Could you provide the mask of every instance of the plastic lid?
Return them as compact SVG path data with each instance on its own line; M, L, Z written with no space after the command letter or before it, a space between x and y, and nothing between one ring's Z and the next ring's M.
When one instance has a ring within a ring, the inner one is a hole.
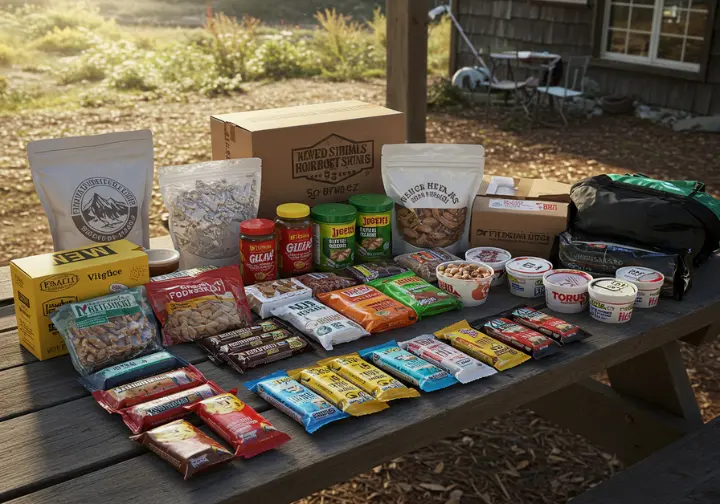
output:
M347 204L332 203L315 205L311 210L311 216L313 220L325 223L347 223L355 221L357 213L355 207Z
M466 259L470 261L477 261L490 264L494 268L503 266L506 262L512 258L512 255L506 250L494 247L477 247L467 251L465 255Z
M593 278L590 274L582 271L569 269L561 269L548 272L544 275L544 280L550 284L556 286L571 288L579 288L586 287Z
M276 215L281 218L298 219L306 217L310 214L310 208L308 205L300 203L288 203L277 206L276 211Z
M625 280L638 283L647 284L658 284L662 285L664 281L664 275L658 271L648 268L642 267L630 266L619 268L616 272L616 277Z
M518 257L507 262L505 266L506 270L526 275L542 277L545 273L553 268L552 263L544 259L536 257Z
M261 219L257 218L243 221L240 225L240 233L253 236L268 235L273 233L275 228L275 224L273 221L266 219Z
M348 201L350 205L354 206L359 212L384 212L392 210L394 202L391 198L385 195L375 194L362 194L351 196Z
M637 295L638 289L636 285L624 280L613 278L599 278L591 281L587 288L592 297L602 302L613 303L617 304L634 302Z

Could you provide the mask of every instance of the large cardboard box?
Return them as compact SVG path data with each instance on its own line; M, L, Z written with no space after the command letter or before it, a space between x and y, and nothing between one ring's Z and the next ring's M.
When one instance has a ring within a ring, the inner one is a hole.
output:
M66 354L67 350L62 338L50 320L49 315L64 304L85 300L147 283L149 279L148 257L142 248L127 240L105 243L13 260L10 265L20 343L39 359L43 360Z
M213 160L249 157L262 158L262 178L259 217L273 219L277 205L289 202L305 203L309 205L344 201L354 194L367 193L384 193L381 175L381 152L383 144L405 143L405 127L402 113L379 106L356 101L343 101L330 103L254 111L211 116L211 129Z
M514 256L531 256L548 258L556 235L566 230L568 222L569 198L570 185L548 180L485 176L474 203L471 221L470 242L471 247L490 246L506 249Z

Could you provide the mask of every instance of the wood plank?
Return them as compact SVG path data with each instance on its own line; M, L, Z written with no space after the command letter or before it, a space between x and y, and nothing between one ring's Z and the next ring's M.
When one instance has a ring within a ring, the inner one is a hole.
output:
M32 362L38 362L38 359L20 345L17 329L0 333L0 371L1 371Z
M651 407L637 401L621 396L610 387L592 379L586 379L529 403L527 406L541 416L584 437L608 451L615 454L628 465L635 463L674 441L691 431L682 420L659 409Z
M3 306L12 303L13 296L12 285L9 266L0 267L0 306Z
M716 323L701 329L683 338L682 341L695 346L700 346L716 339L720 333L720 322L716 322Z
M608 481L593 488L572 500L573 504L633 504L643 502L658 504L712 504L717 502L720 494L720 419L715 419L701 429L641 462L629 469L620 472Z
M17 328L17 321L15 317L14 305L8 305L0 308L0 332L3 332Z
M427 40L428 0L387 0L386 5L387 27L387 82L386 101L389 108L402 111L405 117L406 137L409 142L424 142L426 137L427 81Z

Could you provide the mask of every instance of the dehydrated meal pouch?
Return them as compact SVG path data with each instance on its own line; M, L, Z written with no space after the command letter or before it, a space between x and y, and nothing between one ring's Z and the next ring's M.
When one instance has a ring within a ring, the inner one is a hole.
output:
M188 422L184 420L178 420L130 438L146 447L181 473L186 481L194 475L211 467L231 460L234 456L231 452Z
M154 165L152 133L148 130L35 141L28 144L27 151L32 176L36 190L49 221L55 250L73 249L96 243L126 239L145 248L149 247L149 211L153 181Z
M194 367L190 365L189 366L155 375L104 391L95 391L92 395L101 406L111 412L155 399L201 385L207 381L201 372Z
M467 249L471 208L482 180L484 168L484 148L479 145L407 144L387 145L382 148L382 175L385 191L395 202L392 225L393 252L400 254L435 247L443 247L452 253Z
M140 286L116 293L80 302L66 304L57 309L51 316L52 321L64 340L76 371L84 376L99 370L128 360L143 354L163 349L157 331L155 319L145 297L145 288Z
M312 289L313 295L324 292L328 292L356 285L359 283L356 279L340 276L334 273L328 273L316 272L314 273L310 273L297 277L296 279L308 287Z
M379 262L375 263L367 263L350 266L343 272L353 277L361 283L367 283L373 280L393 276L407 271L407 269L392 262Z
M164 202L169 212L169 228L174 245L180 253L180 267L184 269L207 265L226 266L239 263L239 226L242 221L257 217L261 184L261 161L258 157L204 162L187 165L161 167L158 171L159 184Z
M288 303L311 298L313 294L312 290L294 278L288 278L258 283L247 287L248 300L251 308L263 318L269 317L273 309Z
M89 391L106 390L166 371L188 366L188 362L166 351L160 351L136 358L108 367L89 375L81 377L78 381Z
M420 319L462 307L462 302L454 296L432 285L410 271L402 274L387 278L375 280L368 284L372 286L396 300L413 309Z
M119 413L122 417L123 421L134 434L139 433L181 417L189 413L182 407L225 392L215 382L209 381L202 385L132 406L128 408L118 410L111 408L105 408L114 413Z
M444 262L451 261L460 260L460 258L439 247L428 250L421 250L400 255L395 258L396 263L409 269L425 280L432 283L437 282L437 277L436 272L437 266Z
M372 334L396 328L408 326L416 322L418 318L414 311L384 294L372 287L363 284L353 287L327 293L318 294L318 300L361 325L364 329Z
M185 408L196 414L220 436L234 448L235 456L249 458L282 445L291 439L289 435L279 431L267 420L233 394L227 393L213 396Z
M147 283L148 297L149 301L162 326L163 340L166 345L189 342L248 326L251 322L251 316L240 275L239 267L235 265L206 271L191 277L184 277L158 282Z
M362 326L316 300L312 299L291 303L273 310L273 314L288 322L304 334L319 342L325 350L332 350L334 345L353 341L369 334Z

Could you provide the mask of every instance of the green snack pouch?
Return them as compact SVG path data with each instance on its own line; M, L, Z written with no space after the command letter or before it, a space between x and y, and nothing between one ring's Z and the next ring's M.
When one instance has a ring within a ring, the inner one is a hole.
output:
M454 296L436 287L419 277L414 272L406 272L395 276L373 280L367 283L371 286L414 310L420 319L462 307L462 302Z

